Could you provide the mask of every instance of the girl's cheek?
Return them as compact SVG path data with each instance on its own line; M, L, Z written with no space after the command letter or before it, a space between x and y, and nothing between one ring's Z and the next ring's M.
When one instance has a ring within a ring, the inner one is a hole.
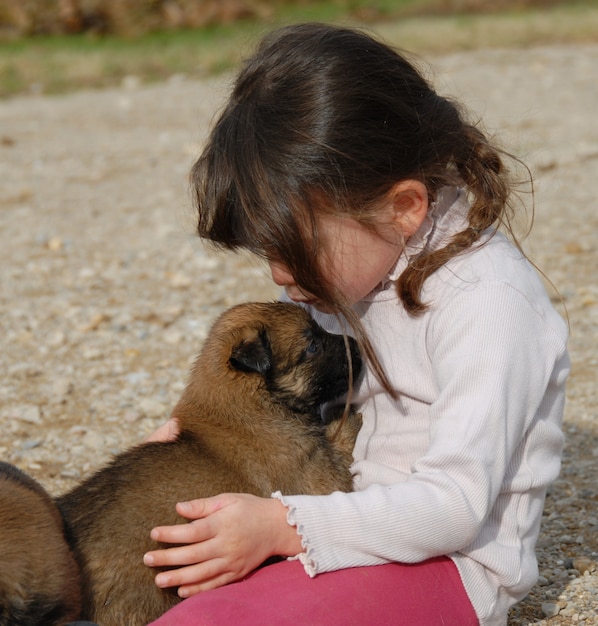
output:
M279 286L283 286L294 285L294 281L293 277L287 269L286 267L278 263L270 262L269 265L272 278L273 282Z

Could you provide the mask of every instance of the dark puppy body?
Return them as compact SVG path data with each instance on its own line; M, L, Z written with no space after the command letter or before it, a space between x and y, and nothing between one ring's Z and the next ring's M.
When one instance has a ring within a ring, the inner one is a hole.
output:
M325 426L320 417L319 406L347 392L351 369L356 376L361 366L355 343L351 340L351 366L343 338L326 333L298 306L283 303L240 305L224 313L213 327L191 373L190 381L174 412L182 430L175 441L143 444L117 456L113 462L57 501L66 523L69 540L81 569L84 601L83 616L104 626L143 625L165 612L179 600L174 591L159 590L152 581L156 572L142 564L142 555L157 546L148 535L154 526L185 522L175 512L175 502L227 492L244 492L267 497L273 492L321 494L353 488L349 469L354 441L361 421L352 415L333 439L326 433L337 425Z
M55 504L43 488L33 479L10 464L0 462L0 626L58 626L74 619L80 614L81 598L78 568L64 536L63 522Z

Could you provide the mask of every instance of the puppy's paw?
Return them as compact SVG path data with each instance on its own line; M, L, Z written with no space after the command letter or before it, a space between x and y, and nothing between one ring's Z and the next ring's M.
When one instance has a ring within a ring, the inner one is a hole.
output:
M362 425L362 413L352 411L344 418L330 422L326 428L326 437L336 449L343 453L352 453L358 433Z

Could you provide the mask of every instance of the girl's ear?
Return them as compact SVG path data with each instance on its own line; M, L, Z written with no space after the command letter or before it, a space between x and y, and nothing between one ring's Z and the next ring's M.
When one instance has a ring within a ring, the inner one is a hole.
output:
M415 233L421 225L427 214L429 204L427 190L424 184L417 180L408 179L395 184L390 191L388 195L391 204L391 208L395 225L400 229L402 236L406 239Z

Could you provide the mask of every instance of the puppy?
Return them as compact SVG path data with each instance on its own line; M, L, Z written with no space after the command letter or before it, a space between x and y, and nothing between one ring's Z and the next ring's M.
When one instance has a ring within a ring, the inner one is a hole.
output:
M268 498L276 489L288 494L326 494L336 490L351 491L352 481L349 469L354 441L360 425L359 415L326 427L320 415L320 406L346 393L362 365L355 342L323 331L300 306L283 303L249 303L229 309L216 322L192 370L188 385L174 411L181 429L175 441L145 443L117 456L112 463L57 500L67 527L67 535L82 573L83 617L105 626L141 626L158 617L178 601L176 590L162 591L154 585L155 570L142 565L143 553L159 546L149 538L152 527L186 522L175 513L175 502L227 492L245 492ZM327 435L330 430L338 430L334 437Z
M8 463L0 462L0 626L58 626L77 618L81 609L81 597L78 568L64 536L63 522L55 504L43 488L35 480Z

